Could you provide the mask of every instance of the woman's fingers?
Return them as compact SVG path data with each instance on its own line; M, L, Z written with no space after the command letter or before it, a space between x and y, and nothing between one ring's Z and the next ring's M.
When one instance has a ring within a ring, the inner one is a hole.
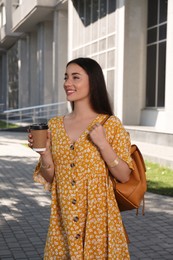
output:
M31 149L33 145L33 141L32 136L29 132L28 137L28 145Z

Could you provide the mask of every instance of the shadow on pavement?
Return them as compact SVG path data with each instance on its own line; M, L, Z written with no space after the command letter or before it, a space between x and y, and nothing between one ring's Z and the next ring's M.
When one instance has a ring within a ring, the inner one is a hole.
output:
M129 235L130 243L129 247L131 255L131 260L144 259L155 259L159 260L168 259L173 259L173 205L173 200L171 197L155 195L157 194L147 193L145 200L146 208L144 217L141 212L136 216L136 212L135 210L124 212L122 214L124 223L127 231Z
M39 185L34 183L32 176L36 162L36 158L31 158L28 161L28 157L19 157L1 156L0 161L0 244L0 259L39 259L43 259L43 253L49 220L50 210L50 194L44 191L44 189Z

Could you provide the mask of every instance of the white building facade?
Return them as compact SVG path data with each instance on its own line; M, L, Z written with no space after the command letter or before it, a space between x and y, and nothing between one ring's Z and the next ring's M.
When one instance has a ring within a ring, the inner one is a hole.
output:
M0 0L0 97L1 111L9 109L26 107L65 101L65 95L63 89L63 81L66 62L79 56L90 57L99 62L104 72L108 90L115 114L120 118L125 125L146 126L154 127L158 131L173 133L173 104L172 100L173 92L172 82L173 52L173 0L155 0L151 1L145 0L78 0Z

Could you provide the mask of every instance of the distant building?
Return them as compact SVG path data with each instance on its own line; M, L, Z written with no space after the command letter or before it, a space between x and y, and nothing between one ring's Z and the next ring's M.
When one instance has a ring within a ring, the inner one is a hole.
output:
M65 96L63 88L63 81L66 62L74 57L87 56L97 60L103 68L104 73L115 114L122 120L125 125L152 126L161 131L173 133L173 104L172 100L173 92L172 82L173 54L173 0L156 0L150 1L144 0L39 0L0 0L0 111L11 109L65 101Z

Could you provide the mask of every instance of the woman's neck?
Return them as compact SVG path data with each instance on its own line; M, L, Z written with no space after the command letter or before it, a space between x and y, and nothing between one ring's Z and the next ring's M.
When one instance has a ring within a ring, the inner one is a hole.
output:
M73 116L75 118L93 118L97 116L99 114L95 112L90 105L84 104L75 103L74 108L74 109L71 114L71 116Z

